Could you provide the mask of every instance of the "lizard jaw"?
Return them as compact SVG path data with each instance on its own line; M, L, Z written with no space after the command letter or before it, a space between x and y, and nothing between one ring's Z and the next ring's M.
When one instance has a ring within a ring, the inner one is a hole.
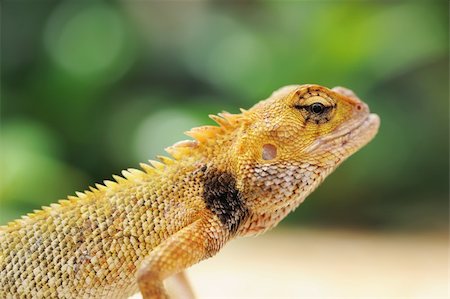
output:
M376 134L378 130L380 123L380 119L378 115L371 113L362 118L358 121L354 123L349 127L345 127L337 130L329 134L318 139L314 142L306 149L306 153L311 153L309 152L315 151L319 148L322 148L322 150L327 150L331 149L336 146L340 146L343 147L350 143L354 144L355 148L360 148L369 142Z

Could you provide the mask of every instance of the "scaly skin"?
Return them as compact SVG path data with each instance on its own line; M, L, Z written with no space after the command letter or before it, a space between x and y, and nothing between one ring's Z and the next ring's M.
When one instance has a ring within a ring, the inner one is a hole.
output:
M340 163L370 141L378 131L379 117L369 113L368 107L349 90L342 88L329 89L316 85L294 85L282 88L247 111L234 115L226 113L211 117L220 125L195 128L186 133L196 140L180 142L167 149L174 159L159 157L162 163L141 164L143 171L131 169L123 172L123 177L114 176L115 182L108 181L74 197L68 198L0 228L0 298L125 298L140 290L145 298L166 298L163 280L218 252L226 242L238 236L254 235L273 227L304 200Z

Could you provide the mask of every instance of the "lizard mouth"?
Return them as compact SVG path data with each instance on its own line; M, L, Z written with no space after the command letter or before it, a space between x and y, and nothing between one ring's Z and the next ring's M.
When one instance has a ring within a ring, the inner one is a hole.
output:
M368 114L366 117L346 128L342 128L335 131L321 138L321 141L324 142L348 135L356 131L365 131L367 127L368 128L377 123L379 123L379 119L378 115L374 114Z
M376 114L368 114L363 118L347 127L340 128L329 134L318 139L312 144L308 147L307 152L313 151L323 146L325 150L334 146L344 146L350 143L354 144L358 148L363 146L369 142L376 134L378 130L380 122L380 117Z

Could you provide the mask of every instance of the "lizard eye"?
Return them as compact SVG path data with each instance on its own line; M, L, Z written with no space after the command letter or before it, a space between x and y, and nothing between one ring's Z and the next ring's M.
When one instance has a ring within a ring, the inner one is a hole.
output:
M321 124L329 121L335 112L336 104L333 104L332 102L316 96L306 98L306 103L300 104L293 106L302 113L304 118L306 122L312 122L316 124Z
M312 104L311 104L309 108L310 112L314 113L315 114L322 114L325 110L325 106L322 104L317 102Z

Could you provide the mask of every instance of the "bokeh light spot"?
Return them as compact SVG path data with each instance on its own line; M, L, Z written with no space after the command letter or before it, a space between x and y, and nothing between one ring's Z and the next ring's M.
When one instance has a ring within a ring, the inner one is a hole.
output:
M45 38L47 49L51 57L57 65L72 75L79 77L110 76L111 72L116 73L119 69L120 62L126 49L127 34L124 21L118 12L114 9L106 5L97 4L79 8L79 7L73 4L64 4L55 10L48 23Z
M231 34L212 47L211 52L208 58L208 76L212 81L217 80L217 84L223 84L227 87L240 87L244 89L246 85L251 85L253 89L263 86L269 82L270 76L270 69L271 61L270 56L264 44L253 35L243 32Z

